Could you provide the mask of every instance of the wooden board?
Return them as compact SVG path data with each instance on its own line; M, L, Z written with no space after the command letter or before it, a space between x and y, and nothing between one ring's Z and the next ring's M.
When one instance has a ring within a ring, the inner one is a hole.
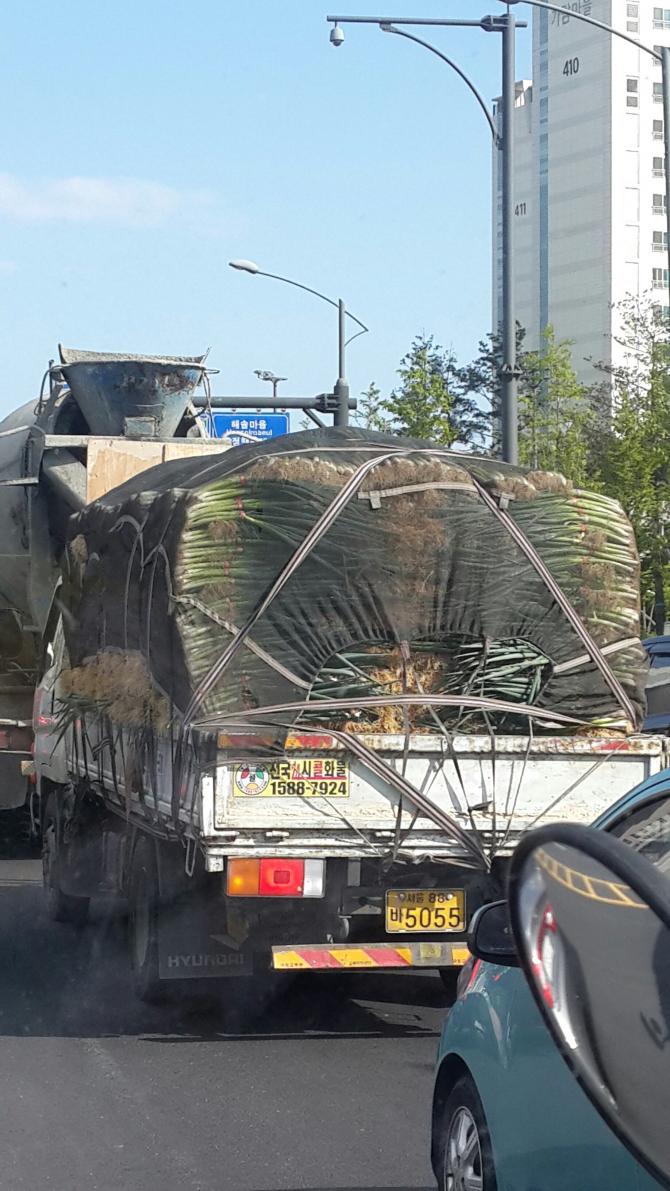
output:
M220 440L215 441L194 439L174 440L168 442L91 437L87 441L87 501L91 502L147 469L171 459L217 454L231 448Z

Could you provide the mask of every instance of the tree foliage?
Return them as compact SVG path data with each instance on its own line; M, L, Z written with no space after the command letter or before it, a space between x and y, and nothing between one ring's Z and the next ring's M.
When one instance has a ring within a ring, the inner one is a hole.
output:
M644 606L654 606L657 630L664 631L666 593L670 593L670 332L668 322L651 303L630 299L617 308L617 366L598 365L601 380L588 388L578 382L572 363L570 342L558 340L551 326L546 329L540 351L526 351L522 327L516 332L519 379L519 456L523 466L561 472L578 487L596 488L620 501L634 524L641 558ZM500 337L494 334L483 338L473 361L460 366L453 354L435 343L433 336L418 335L400 362L397 386L386 396L373 383L362 396L358 420L370 428L427 439L443 445L500 456Z
M651 304L630 299L620 306L621 331L617 339L624 362L607 370L613 383L613 410L610 426L601 428L598 457L595 462L593 478L609 494L621 502L634 525L642 566L642 597L645 606L652 607L657 632L664 632L668 586L670 582L669 552L670 528L670 338L667 322Z
M542 349L536 352L523 352L520 358L521 372L519 388L519 462L533 468L561 472L578 486L588 483L590 467L590 428L594 412L585 386L579 383L573 367L570 344L566 341L557 341L552 326L544 332Z
M363 394L359 406L359 421L368 428L389 430L400 435L430 440L440 445L472 446L484 435L485 420L475 398L464 386L462 373L452 352L435 343L434 336L416 335L408 352L403 356L397 371L399 382L387 398L383 398L373 382Z
M459 438L457 382L457 365L454 355L434 343L433 336L418 335L414 340L409 351L402 359L397 372L401 382L392 391L386 404L398 434L431 440L440 445L450 446Z
M490 333L479 342L476 357L460 369L460 379L463 390L476 407L477 415L473 425L474 433L466 442L472 449L482 449L494 456L500 456L502 443L501 398L500 372L502 361L502 342L500 333ZM525 330L517 325L516 350L519 367L523 369Z
M357 418L358 424L367 429L380 432L393 433L393 423L388 414L387 407L382 396L381 391L374 381L371 381L367 389L362 392L358 401Z

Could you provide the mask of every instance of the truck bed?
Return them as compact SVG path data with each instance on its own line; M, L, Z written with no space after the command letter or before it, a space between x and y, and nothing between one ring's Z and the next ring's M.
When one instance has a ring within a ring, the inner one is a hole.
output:
M210 871L223 867L224 857L242 853L249 856L284 855L375 856L400 835L400 855L417 858L426 855L454 859L464 855L461 845L403 799L393 786L370 772L359 758L348 757L344 746L331 737L321 736L313 748L306 747L309 737L290 737L284 765L278 772L267 759L256 760L252 753L221 757L214 773L204 778L193 825L201 837ZM360 738L398 772L404 772L409 781L467 832L478 833L487 852L510 853L522 832L540 823L564 821L591 822L619 797L665 765L665 743L662 737L633 736L628 738L546 737L505 736L492 741L488 736L455 736L451 751L443 736L413 735L406 752L403 736L364 736ZM287 773L297 781L306 761L314 771L314 759L339 761L346 775L346 792L330 797L285 795ZM272 771L281 773L281 779L270 780L261 793L243 794L239 777L253 762L261 772L258 788Z

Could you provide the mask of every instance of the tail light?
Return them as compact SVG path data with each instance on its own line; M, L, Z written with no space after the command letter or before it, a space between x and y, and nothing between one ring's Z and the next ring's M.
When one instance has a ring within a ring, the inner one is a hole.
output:
M305 860L279 860L265 859L260 862L259 883L259 896L275 896L302 897L304 890Z
M283 859L276 858L248 859L230 859L227 868L227 892L230 897L263 897L318 898L323 896L325 883L325 862L321 860Z

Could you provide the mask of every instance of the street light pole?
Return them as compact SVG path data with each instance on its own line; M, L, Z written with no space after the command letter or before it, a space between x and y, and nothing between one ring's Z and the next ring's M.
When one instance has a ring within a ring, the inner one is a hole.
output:
M514 16L506 15L502 33L503 55L502 86L502 142L502 302L503 306L502 333L502 346L503 362L501 382L502 457L508 462L518 465L518 404L516 350L515 251L514 183L514 113L516 97L515 50L516 23Z
M330 39L334 45L341 46L345 36L339 24L375 24L383 31L400 35L424 47L440 58L459 75L473 93L488 123L496 148L501 151L503 180L502 207L503 267L503 307L500 331L502 357L500 371L502 446L503 459L512 463L518 462L518 409L516 351L516 323L514 269L515 226L514 221L514 111L516 96L515 61L515 29L527 27L525 22L518 22L508 14L504 17L487 16L480 19L363 17L327 15L326 20L333 24ZM485 101L463 70L436 47L396 26L425 26L477 28L502 34L502 102L503 106L502 137L498 133Z
M348 413L349 407L349 386L346 379L345 364L345 352L346 348L345 329L346 311L343 299L338 299L338 376L334 390L337 402L334 414L334 426L347 426L349 419Z
M255 262L243 259L229 262L229 266L237 270L277 280L300 289L317 297L338 310L338 376L333 388L333 401L332 408L334 426L347 426L349 422L350 396L350 388L346 379L345 358L347 344L360 335L368 332L369 328L346 308L342 299L335 301L319 291L286 277L261 270ZM346 340L346 320L347 316L362 329Z

